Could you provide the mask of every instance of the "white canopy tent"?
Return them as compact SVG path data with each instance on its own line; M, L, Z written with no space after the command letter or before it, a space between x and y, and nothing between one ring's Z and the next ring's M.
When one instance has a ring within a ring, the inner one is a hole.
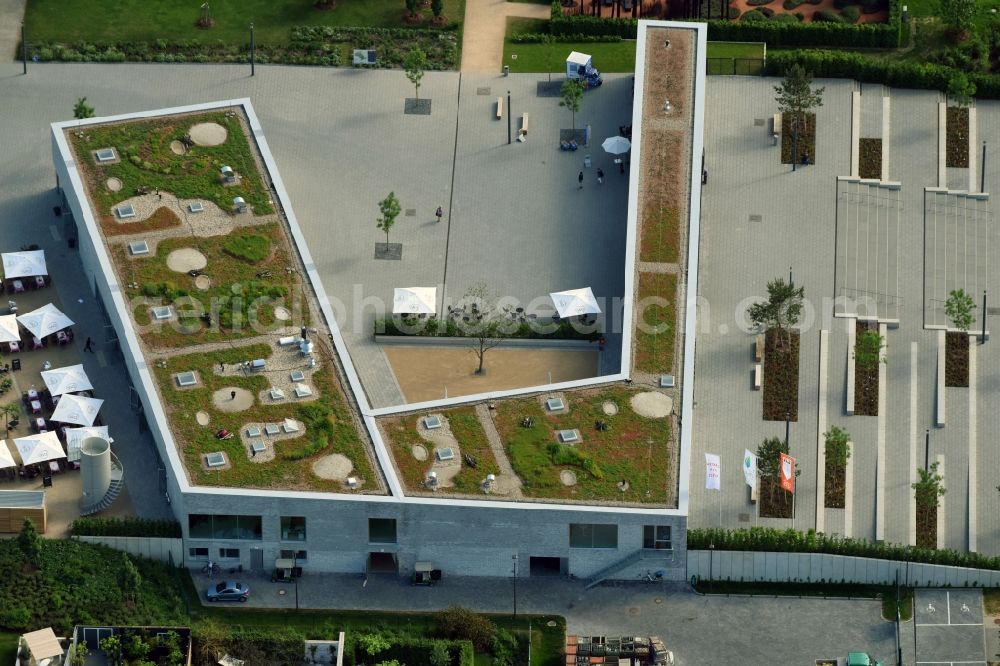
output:
M0 469L11 467L16 467L16 463L7 445L6 440L0 440Z
M62 423L71 423L86 426L92 426L104 401L100 399L91 398L72 394L64 394L60 399L52 415L51 420Z
M0 254L2 260L4 276L9 279L22 277L41 276L48 274L44 251L38 250L36 251L25 251L5 253Z
M50 303L31 312L17 316L17 321L36 337L42 338L74 325L73 321L52 304Z
M20 339L20 333L15 314L6 315L0 316L0 343L18 342Z
M82 365L78 364L41 372L42 379L53 396L94 389Z
M408 288L394 288L393 314L436 314L436 287L410 287Z
M67 459L72 462L80 460L81 456L80 452L82 447L82 442L89 437L101 437L110 443L114 441L109 435L109 430L107 426L94 426L90 427L70 428L66 429Z
M551 298L560 317L565 318L589 314L597 314L602 312L590 287L586 288L550 293Z
M51 460L67 458L55 432L45 432L34 435L13 439L24 465L38 464Z

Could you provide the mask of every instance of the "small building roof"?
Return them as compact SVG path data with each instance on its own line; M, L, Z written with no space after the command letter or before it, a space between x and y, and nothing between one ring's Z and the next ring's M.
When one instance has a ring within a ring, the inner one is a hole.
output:
M63 655L64 651L52 628L46 628L36 631L27 633L22 636L33 658L37 661L44 659Z

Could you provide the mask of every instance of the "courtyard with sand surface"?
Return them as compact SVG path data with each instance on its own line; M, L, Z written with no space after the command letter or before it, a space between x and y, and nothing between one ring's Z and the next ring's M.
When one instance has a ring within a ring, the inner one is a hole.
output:
M386 345L383 349L407 402L413 403L467 395L590 378L595 375L598 362L598 351L596 345L593 350L512 349L496 348L485 353L484 374L477 375L478 358L470 348L438 348Z

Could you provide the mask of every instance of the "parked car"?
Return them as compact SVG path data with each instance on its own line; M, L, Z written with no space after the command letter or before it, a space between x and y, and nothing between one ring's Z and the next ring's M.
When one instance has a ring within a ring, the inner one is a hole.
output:
M247 602L250 592L249 587L244 583L233 581L224 581L217 584L211 585L207 590L206 596L208 601L212 602L221 601L234 601Z

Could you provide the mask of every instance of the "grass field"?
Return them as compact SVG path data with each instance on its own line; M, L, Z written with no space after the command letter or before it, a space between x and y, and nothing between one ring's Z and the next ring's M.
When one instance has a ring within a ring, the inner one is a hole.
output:
M643 326L637 328L635 339L635 365L638 370L655 374L671 372L674 366L674 347L676 327L676 300L677 296L676 275L665 273L641 273L639 277L639 289L640 315ZM663 299L662 301L646 300L655 298Z
M134 0L29 0L24 14L29 42L103 42L200 40L204 43L220 40L228 44L249 43L249 24L254 23L256 40L259 44L282 45L288 43L290 27L311 25L391 27L430 27L430 9L423 10L424 21L416 26L403 23L405 8L402 0L338 0L334 11L315 10L312 0L213 0L210 4L215 26L207 31L195 26L200 16L200 2L186 3ZM461 23L464 13L464 0L444 0L444 14L454 23Z

